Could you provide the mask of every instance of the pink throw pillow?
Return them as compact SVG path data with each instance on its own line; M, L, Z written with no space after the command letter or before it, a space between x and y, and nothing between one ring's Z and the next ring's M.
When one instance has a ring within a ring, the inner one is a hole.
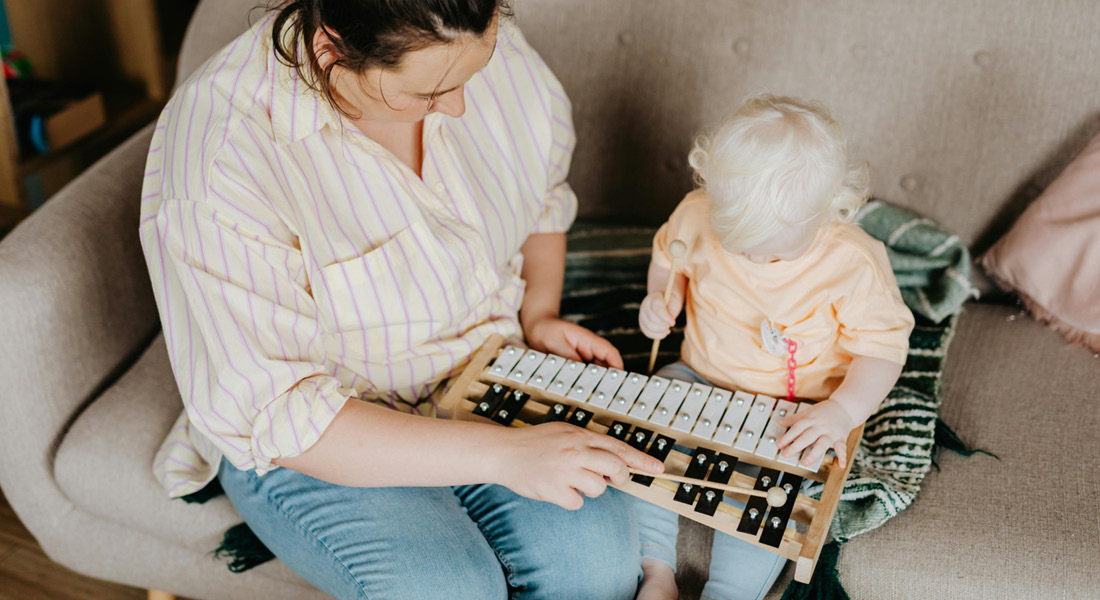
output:
M1100 134L1086 147L1020 217L1009 232L981 257L980 262L988 274L1003 288L1016 292L1036 318L1064 334L1070 342L1083 344L1100 353Z

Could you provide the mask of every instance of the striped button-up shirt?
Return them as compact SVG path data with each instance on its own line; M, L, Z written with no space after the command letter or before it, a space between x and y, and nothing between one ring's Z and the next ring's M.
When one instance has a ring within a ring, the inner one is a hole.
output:
M155 458L154 473L174 497L197 491L213 478L222 455L237 468L268 472L274 459L299 455L315 443L349 397L383 402L399 410L431 414L433 392L492 334L519 339L518 311L524 292L520 247L531 233L566 231L576 214L576 198L565 180L575 140L568 101L559 82L514 26L502 24L493 58L465 87L467 110L460 119L430 113L424 121L422 176L356 129L276 57L271 46L271 20L267 18L200 67L172 98L155 128L143 184L140 234L184 410Z

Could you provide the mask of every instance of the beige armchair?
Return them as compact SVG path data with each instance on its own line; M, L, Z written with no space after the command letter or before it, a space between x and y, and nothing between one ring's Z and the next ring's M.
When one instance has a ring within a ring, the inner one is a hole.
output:
M587 215L661 220L691 184L684 160L692 135L747 95L766 89L824 100L848 129L855 155L870 160L877 196L908 206L948 225L978 251L988 246L1094 131L1100 104L1100 44L1095 43L1100 4L1092 2L891 1L778 2L631 0L513 0L521 26L573 98L579 143L571 177ZM152 457L180 409L137 236L138 202L151 125L92 167L0 243L0 484L16 512L53 560L87 575L202 599L295 599L324 597L277 560L237 575L210 554L225 530L241 521L225 496L199 506L168 499L151 474ZM841 555L841 576L853 598L1090 598L1100 589L1100 532L1094 506L1099 495L1100 361L1006 305L972 303L961 319L946 370L944 417L968 442L1000 454L1001 460L940 456L941 472L930 474L916 504L880 529L851 541ZM245 28L255 0L207 0L198 7L185 40L179 72L184 75Z

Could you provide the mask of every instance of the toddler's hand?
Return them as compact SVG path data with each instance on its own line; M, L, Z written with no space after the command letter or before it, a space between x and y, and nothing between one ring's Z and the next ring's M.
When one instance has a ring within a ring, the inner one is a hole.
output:
M657 340L665 338L671 332L671 327L675 325L676 316L680 313L683 303L683 299L679 294L671 293L667 305L664 300L662 292L651 292L646 296L641 304L639 314L639 323L641 330L646 337Z
M777 443L783 456L790 457L795 456L805 448L813 446L801 462L805 466L811 465L831 447L836 453L838 462L841 468L845 468L847 464L847 449L846 444L848 435L857 424L845 408L837 400L830 399L818 403L804 410L780 420L778 425L790 428Z

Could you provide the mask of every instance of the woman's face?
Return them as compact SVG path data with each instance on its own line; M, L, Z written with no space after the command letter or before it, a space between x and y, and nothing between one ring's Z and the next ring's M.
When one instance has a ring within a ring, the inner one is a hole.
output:
M453 117L460 117L465 111L464 88L466 83L489 62L495 49L497 36L497 23L495 19L481 37L464 36L445 44L437 44L406 53L397 69L372 68L361 74L338 68L333 71L333 88L339 99L353 114L361 113L361 120L389 122L414 122L422 120L429 112L437 112ZM323 56L319 60L324 67ZM325 43L316 39L314 43Z

